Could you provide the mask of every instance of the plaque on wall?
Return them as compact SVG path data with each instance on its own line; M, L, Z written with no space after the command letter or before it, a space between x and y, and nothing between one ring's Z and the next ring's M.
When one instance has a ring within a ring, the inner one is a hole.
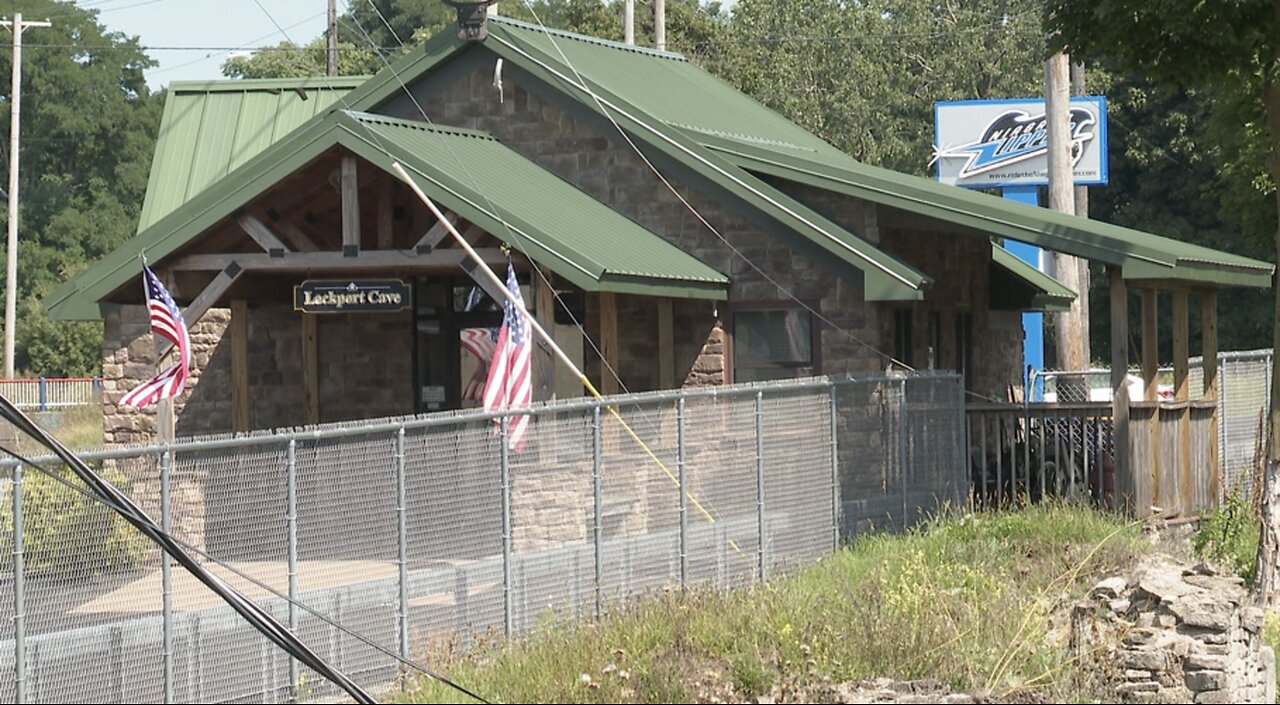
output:
M360 279L356 280L307 280L294 287L294 309L308 313L388 313L400 311L409 307L412 302L411 285L398 279Z

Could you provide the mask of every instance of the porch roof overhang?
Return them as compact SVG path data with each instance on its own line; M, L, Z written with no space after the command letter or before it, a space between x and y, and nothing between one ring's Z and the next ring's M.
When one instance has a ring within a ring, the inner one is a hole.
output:
M698 141L743 169L873 202L990 236L1000 236L1119 268L1127 281L1150 280L1164 284L1209 288L1232 287L1271 287L1273 264L1103 222L1060 213L913 176L863 164L834 149L817 149L744 140L733 136L698 133Z
M389 173L398 161L429 197L445 208L490 233L583 290L659 296L721 300L727 298L728 278L516 153L485 133L337 110L276 143L163 218L59 288L46 301L51 318L63 320L100 318L99 303L134 281L141 255L158 265L284 179L337 146Z
M990 308L997 310L1059 312L1068 311L1077 294L1054 279L1036 269L993 241L991 253L990 292Z

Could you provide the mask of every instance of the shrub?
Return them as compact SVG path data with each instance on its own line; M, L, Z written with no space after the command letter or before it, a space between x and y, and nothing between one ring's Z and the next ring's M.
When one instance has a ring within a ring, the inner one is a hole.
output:
M149 541L122 518L98 502L38 471L26 470L23 479L23 534L25 567L28 572L65 577L87 577L137 565L145 558ZM2 505L0 503L0 556L7 557L13 553L13 521L12 482L5 479ZM119 473L105 472L104 478L127 492L127 483ZM68 471L60 469L64 477L71 477ZM76 486L80 486L79 480L71 479Z
M1245 493L1238 488L1230 493L1219 507L1204 514L1192 539L1192 544L1196 554L1202 558L1218 563L1243 577L1250 586L1253 582L1260 531L1260 518L1256 509Z

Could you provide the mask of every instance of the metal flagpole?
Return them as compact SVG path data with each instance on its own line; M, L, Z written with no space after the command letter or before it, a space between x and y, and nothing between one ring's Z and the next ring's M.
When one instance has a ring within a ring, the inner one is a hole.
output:
M426 206L456 242L476 264L476 269L490 286L491 294L498 293L519 312L526 322L554 353L559 360L575 375L583 386L597 400L604 398L594 385L539 323L523 306L518 304L505 285L413 179L399 162L392 162L392 169ZM653 452L622 417L614 406L607 406L608 411L651 460L655 462L676 486L680 486L679 479ZM715 522L714 516L691 494L687 493L689 500L711 524ZM734 548L740 552L739 548L734 543Z

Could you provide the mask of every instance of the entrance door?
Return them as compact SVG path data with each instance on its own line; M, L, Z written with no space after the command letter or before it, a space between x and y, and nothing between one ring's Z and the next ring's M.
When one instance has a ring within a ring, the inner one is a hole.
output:
M446 278L420 278L415 288L417 299L415 310L416 344L416 407L421 413L481 406L483 387L502 315L500 307L469 280Z

